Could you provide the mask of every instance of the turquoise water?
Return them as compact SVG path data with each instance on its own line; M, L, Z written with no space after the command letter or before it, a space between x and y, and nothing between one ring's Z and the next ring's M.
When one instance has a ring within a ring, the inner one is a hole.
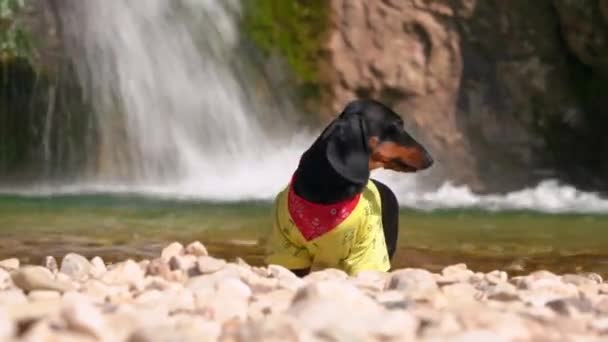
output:
M73 195L42 197L2 195L0 199L0 258L17 257L26 263L40 263L47 254L59 258L68 252L77 252L90 257L98 255L111 262L126 257L138 259L156 256L162 247L172 241L188 242L198 240L206 244L212 254L230 259L239 257L253 264L262 264L263 245L270 226L270 204L266 202L245 202L233 203L163 200L131 195ZM429 212L401 209L399 247L393 263L394 267L424 267L435 271L449 264L464 262L472 269L484 271L500 268L514 274L543 268L558 272L591 271L608 276L608 215L584 214L544 214L528 211L513 211L493 213L479 210L445 210Z

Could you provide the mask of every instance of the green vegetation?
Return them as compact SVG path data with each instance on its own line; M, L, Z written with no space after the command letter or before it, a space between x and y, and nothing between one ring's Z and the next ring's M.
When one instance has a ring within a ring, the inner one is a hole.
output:
M253 0L245 2L245 11L243 23L243 30L265 54L277 53L284 58L301 85L305 83L314 84L318 82L319 76L319 58L329 17L329 2L325 0Z
M30 58L32 53L31 39L30 40L19 16L25 7L26 0L0 0L0 61L15 57Z

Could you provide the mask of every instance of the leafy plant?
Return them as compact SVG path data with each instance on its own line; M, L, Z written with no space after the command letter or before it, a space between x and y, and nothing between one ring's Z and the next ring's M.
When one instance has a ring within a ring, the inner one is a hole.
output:
M20 57L31 58L31 47L30 40L24 27L21 16L26 6L26 0L0 0L0 60L15 57Z

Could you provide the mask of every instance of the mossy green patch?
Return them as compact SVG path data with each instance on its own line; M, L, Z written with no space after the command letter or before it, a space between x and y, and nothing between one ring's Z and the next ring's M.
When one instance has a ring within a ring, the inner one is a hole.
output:
M329 17L329 2L325 0L253 0L244 2L245 8L243 22L243 30L265 54L277 53L286 60L300 84L305 83L317 83L319 78L319 58Z
M21 21L20 16L25 8L26 0L0 0L0 61L12 58L31 58L33 49L32 48L31 40Z

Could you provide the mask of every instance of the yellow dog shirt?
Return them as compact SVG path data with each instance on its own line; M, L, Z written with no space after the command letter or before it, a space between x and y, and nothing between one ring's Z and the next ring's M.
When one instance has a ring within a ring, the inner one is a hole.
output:
M266 263L284 266L289 269L305 269L336 268L341 269L350 275L355 275L361 271L366 270L389 271L390 265L382 224L380 195L374 183L370 180L364 188L356 205L350 214L340 223L330 230L309 240L305 238L290 214L288 198L290 189L290 184L276 196L272 212L273 218L272 232L268 241Z

